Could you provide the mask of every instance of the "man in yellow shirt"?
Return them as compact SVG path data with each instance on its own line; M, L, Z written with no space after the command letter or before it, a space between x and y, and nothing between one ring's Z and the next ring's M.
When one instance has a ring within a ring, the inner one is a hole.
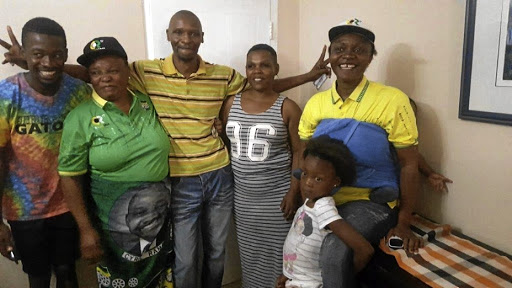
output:
M147 93L151 97L163 125L169 133L172 147L169 159L172 183L172 202L175 251L176 257L173 271L177 288L198 287L198 278L202 277L202 287L221 287L224 264L224 248L232 212L233 198L232 172L227 150L221 138L212 133L214 119L219 113L222 103L227 97L241 92L247 88L247 80L232 68L205 62L198 54L199 47L203 42L203 32L201 22L195 14L183 9L172 16L167 31L167 38L173 49L173 54L163 60L136 61L132 65L132 78L131 85ZM275 90L280 92L313 80L327 71L322 55L315 68L309 73L276 81ZM199 238L202 233L203 240L203 261L202 276L198 274L199 246Z

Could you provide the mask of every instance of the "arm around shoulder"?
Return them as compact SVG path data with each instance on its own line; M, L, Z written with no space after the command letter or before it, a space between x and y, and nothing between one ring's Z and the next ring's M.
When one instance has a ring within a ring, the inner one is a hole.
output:
M231 109L234 99L236 95L232 95L223 101L219 114L219 117L222 124L222 129L220 134L225 144L228 145L230 144L226 132L226 127L228 119L229 113Z
M220 110L219 117L223 124L224 127L226 125L229 114L230 111L233 104L234 99L236 95L231 95L223 101L222 105Z
M66 64L64 67L64 72L73 77L81 80L87 83L90 83L90 79L87 68L83 66L74 64Z

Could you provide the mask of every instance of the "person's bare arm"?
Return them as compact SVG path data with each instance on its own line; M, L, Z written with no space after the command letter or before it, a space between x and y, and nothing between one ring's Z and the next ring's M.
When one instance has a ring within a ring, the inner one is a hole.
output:
M447 183L453 183L452 180L437 172L427 163L423 155L418 152L419 157L419 161L418 163L419 167L419 171L428 179L429 184L433 187L436 192L442 192L448 190Z
M282 275L279 275L276 281L276 283L275 288L285 288L286 286L286 282L288 279L285 275L281 274Z
M62 176L60 183L67 204L78 225L80 236L80 248L82 257L91 264L94 264L99 262L103 254L100 242L100 238L97 232L93 227L89 219L83 195L83 182L84 176Z
M324 46L321 56L319 59L310 71L304 74L275 80L274 87L274 91L278 92L282 92L301 85L315 80L323 74L330 75L331 70L327 67L328 59L324 60L326 50L326 46ZM14 35L10 26L7 26L8 33L11 40L12 45L0 39L0 45L7 49L9 51L3 55L5 58L1 64L11 63L12 65L16 65L23 69L27 70L28 68L26 61L21 55L21 46ZM64 71L71 76L82 80L90 84L90 79L86 68L80 65L66 64L64 68Z
M411 231L410 226L413 214L415 210L418 194L419 184L418 153L417 146L410 146L412 147L397 149L398 158L401 166L400 179L400 196L398 220L397 225L389 231L387 236L388 238L394 235L402 238L405 249L411 252L416 252L419 248L423 246L423 242L421 238L416 237Z
M3 219L0 219L0 253L5 257L9 258L9 252L13 250L14 245L10 229L3 221ZM7 176L7 169L8 169L7 165L6 148L1 146L0 151L0 215L2 215L2 204L3 192L5 180Z
M330 75L331 71L327 64L329 63L328 59L324 59L326 52L326 46L324 45L322 52L318 60L310 71L304 74L299 75L275 80L273 86L274 91L279 93L312 81L314 81L319 78L323 74Z
M340 219L330 223L328 226L329 229L348 246L353 250L354 254L353 258L354 265L354 269L356 273L362 270L367 264L370 260L374 253L374 249L372 245L358 232L348 223L344 220Z
M226 131L226 126L228 119L229 113L233 103L235 96L236 95L232 95L225 99L222 105L221 109L219 113L219 117L222 124L222 128L219 134L221 135L223 142L224 140L225 145L230 146L230 142L227 136ZM217 131L219 132L218 128Z
M292 171L300 167L300 159L302 155L304 147L301 145L301 141L298 134L298 126L302 112L299 106L293 101L289 99L286 99L283 104L283 119L288 130L290 147L292 156ZM293 219L296 211L300 205L300 181L291 175L290 176L291 181L289 190L283 198L280 207L284 217L288 220Z
M84 67L84 66L72 64L66 64L64 67L64 72L73 77L81 80L87 83L90 83L90 79L87 68Z

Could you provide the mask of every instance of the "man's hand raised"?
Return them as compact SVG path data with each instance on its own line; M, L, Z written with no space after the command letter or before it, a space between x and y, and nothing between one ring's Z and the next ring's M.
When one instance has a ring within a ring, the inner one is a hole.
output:
M10 44L1 39L0 40L0 45L8 50L4 55L5 59L1 63L4 64L10 63L12 66L16 65L23 69L27 70L28 66L25 60L22 56L21 49L22 49L10 26L7 26L7 30L9 37L12 43Z

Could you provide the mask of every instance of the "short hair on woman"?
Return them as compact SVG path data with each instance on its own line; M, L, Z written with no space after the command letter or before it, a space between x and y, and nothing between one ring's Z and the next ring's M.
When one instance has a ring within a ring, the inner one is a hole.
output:
M327 135L323 135L310 139L303 154L303 158L311 156L330 162L334 167L336 176L340 178L343 186L347 186L353 183L356 177L356 172L355 161L350 151L344 143L340 140L332 138Z
M44 34L47 35L58 36L64 39L65 46L67 46L66 36L63 27L55 21L51 19L43 17L36 17L26 22L22 29L22 44L24 47L26 40L27 34L30 33Z
M273 47L269 46L271 45L263 44L257 44L255 45L249 49L246 56L248 56L251 52L256 51L266 51L270 53L276 64L277 62L277 54Z

